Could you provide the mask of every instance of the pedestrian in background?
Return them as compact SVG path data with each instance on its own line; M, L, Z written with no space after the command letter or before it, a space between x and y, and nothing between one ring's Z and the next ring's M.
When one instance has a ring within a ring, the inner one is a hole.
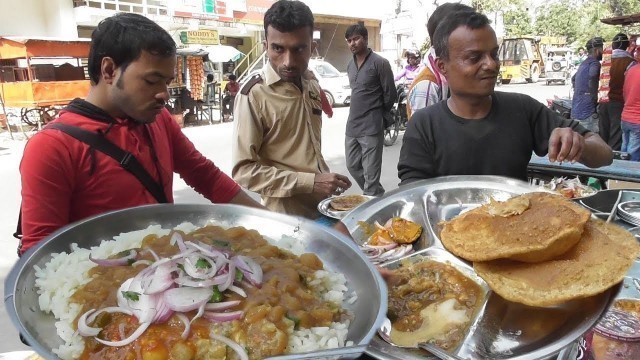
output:
M588 130L594 132L598 132L598 122L597 105L598 85L600 73L604 42L601 37L595 37L586 42L586 47L588 54L586 59L579 66L572 80L574 89L571 112L571 117L576 120L580 121L583 126Z
M620 126L622 112L624 104L623 93L623 89L625 74L630 67L636 63L634 59L627 51L630 43L626 34L620 33L614 36L611 45L612 49L610 65L608 73L602 74L601 78L606 84L608 81L608 91L600 101L598 106L599 126L599 133L603 140L609 144L614 151L620 151L622 142L622 132ZM606 68L603 62L603 68Z
M469 11L474 9L466 5L458 3L446 3L437 7L428 19L427 28L429 39L432 45L425 57L425 67L414 80L409 88L407 98L407 117L410 119L413 112L446 99L449 95L447 81L445 77L441 74L436 65L436 57L435 50L433 46L433 37L436 29L440 22L450 14L459 11Z
M640 64L629 68L625 77L623 90L624 106L621 118L622 140L621 151L626 152L630 154L630 160L635 161L640 161Z
M345 152L348 171L355 180L365 195L378 196L383 195L385 191L380 182L384 141L384 116L389 116L397 97L392 69L388 61L371 50L368 45L368 32L364 25L359 24L348 27L345 33L345 38L353 56L348 65L347 71L352 91L349 116L347 122L345 134Z

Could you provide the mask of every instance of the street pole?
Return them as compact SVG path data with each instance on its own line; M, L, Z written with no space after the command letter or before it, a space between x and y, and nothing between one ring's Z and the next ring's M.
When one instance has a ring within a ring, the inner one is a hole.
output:
M6 111L4 97L4 82L3 82L1 83L0 84L1 88L0 95L0 103L2 107L3 114L5 117L5 122L10 135L11 140L15 140L14 139L11 127L9 121L8 115Z

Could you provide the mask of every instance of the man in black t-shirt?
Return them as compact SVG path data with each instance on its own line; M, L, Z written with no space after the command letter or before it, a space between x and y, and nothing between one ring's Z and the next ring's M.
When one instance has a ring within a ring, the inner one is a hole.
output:
M485 15L472 11L461 11L449 15L437 28L434 35L434 45L437 57L436 64L448 81L451 97L447 100L415 112L405 133L398 166L398 171L401 185L412 181L447 175L499 175L526 180L527 167L533 151L540 156L548 155L551 162L578 161L592 168L611 164L613 157L612 149L597 135L584 129L578 122L564 119L529 96L518 94L493 92L499 70L498 47L496 36Z

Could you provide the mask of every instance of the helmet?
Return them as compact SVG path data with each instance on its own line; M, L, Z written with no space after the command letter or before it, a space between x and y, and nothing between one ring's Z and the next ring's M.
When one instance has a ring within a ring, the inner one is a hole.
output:
M419 59L421 59L421 55L419 50L415 49L410 49L405 52L405 57L409 58L410 57L415 57Z

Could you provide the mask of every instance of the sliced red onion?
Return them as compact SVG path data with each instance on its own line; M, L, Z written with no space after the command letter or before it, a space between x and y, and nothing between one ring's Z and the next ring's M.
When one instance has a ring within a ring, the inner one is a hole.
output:
M242 289L236 286L232 285L227 289L245 298L247 297L247 296L246 292Z
M241 302L240 300L232 300L234 301L229 301L217 303L207 303L205 307L205 310L210 311L215 311L213 310L219 311L228 309L235 306L239 305Z
M190 330L191 323L190 322L186 315L182 313L175 313L179 320L184 324L185 328L182 334L181 335L182 339L186 339L188 337Z
M215 261L206 256L193 255L184 259L184 269L187 274L192 277L198 279L207 279L215 275L218 270ZM196 267L196 263L201 259L209 263L210 267L205 269L200 268Z
M90 252L89 260L99 265L108 267L113 266L119 266L130 265L130 262L135 261L137 255L137 251L131 249L128 255L120 258L114 259L94 259Z
M227 258L226 254L220 251L215 249L212 247L202 243L194 243L189 241L185 243L187 247L189 247L195 249L199 251L203 254L207 256L211 257L215 259L220 257Z
M96 337L95 340L105 345L114 347L118 347L125 346L135 341L138 337L142 335L151 324L148 322L143 322L128 338L118 341L110 341L101 339Z
M398 246L398 244L394 242L393 243L382 245L372 245L366 244L361 247L364 248L375 249L386 250L384 251L392 249Z
M173 245L177 244L179 249L181 253L185 252L187 250L181 234L177 232L173 232L173 233L170 240L170 244Z
M193 279L187 276L180 276L174 280L175 283L184 286L200 288L205 288L210 287L214 285L219 285L225 283L227 280L227 274L222 274L224 275L219 275L215 277L208 280L201 280Z
M133 314L141 323L146 322L151 322L156 316L156 309L159 299L162 295L161 294L147 295L143 293L140 279L132 278L125 281L120 287L117 294L118 304L121 307L131 310ZM130 292L134 292L138 294L138 300L131 300L125 297L123 293L127 291Z
M199 318L204 314L205 306L206 306L206 302L204 303L203 303L199 306L197 314L192 318L190 322L193 323L193 321L194 321Z
M143 251L144 252L149 253L154 257L155 261L159 261L160 259L160 257L150 248L148 248Z
M164 323L169 320L169 319L174 313L175 312L171 309L169 307L164 300L164 296L159 296L158 298L157 309L156 314L152 322L153 323Z
M100 328L91 327L88 325L87 318L90 315L96 310L92 309L83 314L78 320L77 328L80 335L84 337L89 337L89 336L93 337L98 335L102 329Z
M149 260L138 260L133 263L130 265L134 267L140 265L145 265L149 266L153 264L153 262Z
M248 355L244 348L237 343L228 338L215 334L212 332L210 332L210 338L221 342L227 345L228 346L237 353L240 360L249 360Z
M179 312L188 312L199 308L205 304L210 300L213 294L213 290L210 288L196 288L182 287L180 288L175 288L165 291L163 295L166 305L172 310Z
M219 285L219 290L222 292L228 289L233 283L235 279L235 274L236 268L233 262L229 262L228 265L227 274L227 278L225 282L223 284Z
M243 273L246 276L250 283L257 287L260 287L263 277L263 272L259 264L255 260L251 258L246 256L239 255L233 258L234 263Z
M172 273L174 269L171 263L164 263L159 266L155 267L154 272L144 277L141 281L141 285L144 294L151 295L159 293L169 288L174 285Z
M110 313L123 313L127 315L133 315L133 313L128 309L121 307L107 307L97 311L91 315L87 318L87 324L91 324L96 319L98 315L105 312Z
M184 252L181 252L168 258L163 258L158 261L157 261L151 266L159 266L168 262L172 263L177 261L187 256L196 252L198 251L194 249L189 249Z
M244 313L243 311L235 311L233 312L224 312L220 313L212 312L205 312L203 315L204 318L210 321L219 322L226 322L241 319Z

